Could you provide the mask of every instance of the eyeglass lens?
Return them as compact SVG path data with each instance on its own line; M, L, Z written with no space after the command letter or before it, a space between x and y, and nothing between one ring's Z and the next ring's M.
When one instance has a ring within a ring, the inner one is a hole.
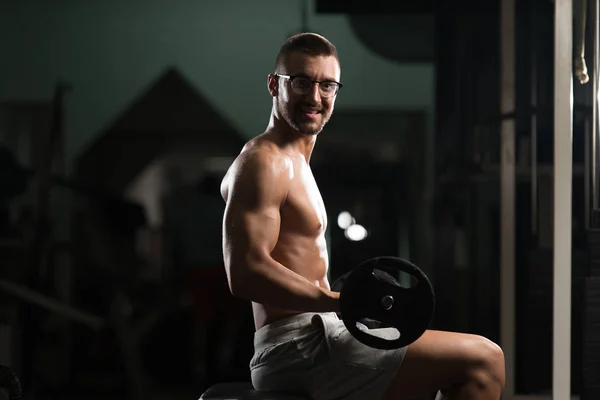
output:
M299 93L303 94L309 92L313 84L313 83L310 79L302 77L296 77L292 82L292 88ZM339 86L334 82L323 82L319 84L319 86L321 95L325 97L330 97L334 95L337 91Z

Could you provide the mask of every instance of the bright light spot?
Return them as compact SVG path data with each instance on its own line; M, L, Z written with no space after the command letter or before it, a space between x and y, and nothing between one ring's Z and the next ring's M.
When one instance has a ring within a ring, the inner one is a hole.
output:
M345 234L346 238L352 241L359 241L364 240L367 236L368 234L366 229L362 226L357 224L352 224L354 225L350 225L345 231Z
M346 229L350 226L356 222L350 213L346 211L342 211L338 216L337 223L338 221L338 226L342 229Z

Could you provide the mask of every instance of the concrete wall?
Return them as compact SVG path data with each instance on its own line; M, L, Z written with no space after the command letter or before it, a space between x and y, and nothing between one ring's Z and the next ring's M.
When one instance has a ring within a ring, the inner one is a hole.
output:
M176 66L244 136L251 137L262 131L266 125L270 106L270 98L266 90L266 78L272 67L275 54L286 37L301 29L301 1L245 0L200 1L196 0L106 0L100 1L62 0L58 1L22 0L0 3L0 100L37 100L51 97L55 79L64 79L73 85L74 91L68 96L67 137L67 158L69 162L104 128L150 84L153 79L170 66ZM337 108L375 109L433 109L434 80L432 64L403 65L386 60L367 49L354 36L346 16L316 14L312 3L308 18L308 29L324 34L337 45L342 62L342 80L347 84L337 102Z

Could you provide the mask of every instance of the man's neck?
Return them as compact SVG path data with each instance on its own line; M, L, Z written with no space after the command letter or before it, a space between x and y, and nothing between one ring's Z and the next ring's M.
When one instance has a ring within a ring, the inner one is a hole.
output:
M288 148L293 151L304 156L307 163L309 163L310 159L316 143L317 135L303 134L290 127L286 122L275 117L272 113L271 117L265 133L274 138L278 143L282 147Z

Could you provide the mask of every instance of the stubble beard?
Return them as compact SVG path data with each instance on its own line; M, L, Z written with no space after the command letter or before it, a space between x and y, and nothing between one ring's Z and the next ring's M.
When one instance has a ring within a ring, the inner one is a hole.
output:
M295 109L291 110L283 108L282 115L284 119L290 127L301 135L310 136L318 135L323 129L330 118L323 113L320 112L318 121L309 121L303 120L300 107L296 107Z

